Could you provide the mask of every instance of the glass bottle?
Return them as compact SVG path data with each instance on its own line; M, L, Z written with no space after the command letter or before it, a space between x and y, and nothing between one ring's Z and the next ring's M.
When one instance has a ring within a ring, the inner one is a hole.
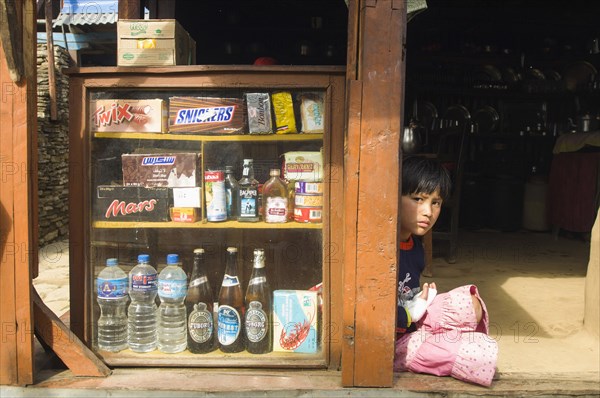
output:
M283 223L287 222L288 214L288 195L287 186L284 181L280 178L280 169L270 169L270 179L263 185L263 209L264 221L270 223Z
M187 328L188 326L187 346L188 350L193 353L206 353L212 351L216 348L213 317L213 293L208 279L206 274L205 251L201 248L194 249L193 267L185 303L188 316Z
M239 200L239 185L237 181L234 176L234 170L233 166L226 166L225 170L226 174L225 181L226 196L226 200L227 218L230 220L237 220L239 214L238 210Z
M239 207L238 205L239 214L238 221L243 222L255 222L259 221L258 188L259 183L254 177L253 159L243 159L243 175L239 182Z
M242 321L244 316L244 300L239 280L237 274L237 248L230 246L227 250L227 263L223 280L218 299L218 313L217 317L218 327L218 338L221 351L227 353L239 352L244 350L243 327Z
M254 249L254 262L253 269L246 293L245 298L246 314L245 316L246 348L249 353L260 354L267 353L272 351L272 307L271 290L267 281L265 269L265 254L263 249Z

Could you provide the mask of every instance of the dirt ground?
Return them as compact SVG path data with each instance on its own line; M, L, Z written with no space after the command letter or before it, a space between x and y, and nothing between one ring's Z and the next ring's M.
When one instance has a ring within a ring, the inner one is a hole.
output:
M456 264L448 264L440 257L434 257L434 277L425 280L437 282L439 292L468 283L476 284L487 306L490 316L490 335L497 340L499 347L498 369L500 374L517 373L598 373L600 369L600 340L583 329L585 278L589 256L590 242L580 236L567 236L561 233L557 238L549 233L526 232L504 233L492 231L461 232L459 248L459 258ZM434 242L434 256L436 251Z
M585 275L587 268L590 245L589 241L578 236L567 236L562 234L555 238L552 234L521 231L513 233L504 233L488 230L475 232L461 231L458 262L454 264L447 264L439 255L444 246L434 246L434 276L424 281L436 281L439 291L445 291L470 282L477 285L489 311L491 324L491 337L497 340L499 345L498 377L511 374L568 373L597 377L600 372L600 340L583 329ZM61 242L44 247L40 253L40 274L34 281L34 285L47 305L61 317L68 309L68 242Z

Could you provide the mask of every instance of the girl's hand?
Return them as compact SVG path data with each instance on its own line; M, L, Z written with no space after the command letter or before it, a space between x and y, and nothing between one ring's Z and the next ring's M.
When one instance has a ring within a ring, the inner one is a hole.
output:
M420 297L425 300L428 300L429 290L431 289L437 292L437 290L436 286L434 282L430 283L432 284L424 283Z

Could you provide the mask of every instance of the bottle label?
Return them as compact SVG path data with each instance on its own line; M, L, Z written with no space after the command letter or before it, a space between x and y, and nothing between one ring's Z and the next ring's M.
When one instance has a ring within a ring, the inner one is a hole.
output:
M111 299L118 299L123 297L127 295L128 278L113 279L109 279L97 278L97 292L98 298Z
M159 279L158 286L158 293L160 297L172 299L182 299L186 297L188 287L186 279L162 280Z
M267 334L268 322L267 314L263 311L261 302L253 301L249 303L249 308L246 314L245 321L245 328L247 337L250 342L256 343L262 341Z
M288 215L288 199L284 197L266 197L266 204L265 221L271 223L283 223L287 221Z
M138 292L142 293L150 291L156 291L158 284L158 275L155 273L151 274L145 275L132 275L131 280L131 290L134 292Z
M258 190L254 188L244 188L240 190L240 207L239 211L240 213L240 217L245 218L243 217L250 218L257 217L258 215L257 201L258 195Z
M239 285L239 280L237 276L235 275L233 276L226 274L225 273L224 278L222 283L222 287L228 287L235 286Z
M194 304L194 309L190 314L188 320L188 330L191 338L197 343L204 343L210 340L213 334L213 317L212 312L208 311L206 303L199 302L201 303Z
M260 277L255 277L250 280L249 285L252 285L266 283L266 277L264 276L258 276Z
M189 285L189 288L195 287L208 282L208 278L206 276L202 276L191 281Z
M218 339L220 344L225 345L231 345L237 340L240 333L241 319L239 312L233 307L226 305L220 305L218 309Z

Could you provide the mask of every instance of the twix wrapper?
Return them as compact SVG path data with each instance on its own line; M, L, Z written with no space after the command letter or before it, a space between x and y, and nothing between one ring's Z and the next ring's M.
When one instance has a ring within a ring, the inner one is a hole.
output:
M160 99L99 99L90 101L90 119L89 124L92 132L131 132L154 133L164 133L166 130L166 105L164 101Z

